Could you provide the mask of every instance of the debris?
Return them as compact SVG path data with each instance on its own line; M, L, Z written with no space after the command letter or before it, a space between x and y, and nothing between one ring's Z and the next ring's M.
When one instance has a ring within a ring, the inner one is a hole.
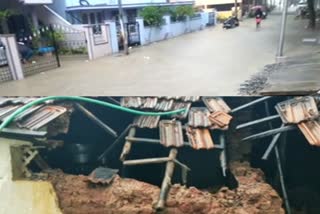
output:
M320 125L319 120L310 120L312 121L303 122L297 125L306 138L310 144L316 146L320 146Z
M285 213L282 207L282 200L274 189L264 181L264 176L261 170L251 168L249 163L246 162L242 163L236 162L231 164L231 170L239 182L239 186L237 190L230 190L224 187L217 192L213 194L205 190L202 191L194 187L188 188L175 184L170 188L165 213L186 214L200 213L217 214L236 214L240 213L255 214L283 214ZM93 213L100 214L105 213L134 214L143 213L154 214L157 212L152 208L158 199L160 189L156 186L135 180L131 179L123 179L116 175L112 183L107 186L99 186L95 188L90 188L87 181L87 176L79 175L80 176L64 174L62 171L51 171L48 176L48 180L52 182L58 197L60 207L63 213L72 214L80 214Z
M209 119L211 122L214 129L218 129L227 130L229 126L230 121L232 120L232 116L226 113L221 111L217 111L209 115Z
M116 176L119 170L115 169L112 169L104 167L99 167L92 171L92 172L87 178L89 182L96 184L110 184Z
M203 97L202 99L204 103L211 113L212 112L221 111L227 113L228 113L232 110L230 108L225 102L222 98L218 97Z
M164 120L160 121L160 142L163 146L168 147L174 146L175 147L180 147L184 145L183 141L182 126L180 121L173 121L167 120Z
M209 127L212 125L209 119L210 112L209 111L207 108L197 107L195 107L190 109L189 116L188 125L192 127Z
M319 112L314 98L310 96L305 96L307 97L300 97L292 99L282 102L278 103L275 107L282 120L283 124L296 124L301 122L319 117Z
M211 136L209 129L199 129L195 128L187 127L186 131L187 137L188 135L189 142L194 149L213 149L214 147L214 143Z
M159 123L160 117L161 116L147 116L141 115L143 116L137 116L134 120L133 124L138 127L141 128L148 128L152 129L153 128L157 128Z

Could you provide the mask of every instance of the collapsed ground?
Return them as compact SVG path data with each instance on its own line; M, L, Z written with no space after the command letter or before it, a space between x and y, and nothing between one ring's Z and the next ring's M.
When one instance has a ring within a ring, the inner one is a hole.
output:
M164 213L186 213L235 214L283 214L285 213L282 207L282 200L273 188L265 182L262 170L251 168L248 163L233 163L232 170L239 182L239 188L236 190L230 190L224 187L214 193L210 193L210 190L200 190L194 187L187 188L177 184L172 187L170 191L166 209ZM52 182L56 191L62 211L66 214L78 214L93 213L97 214L108 213L139 213L150 214L155 213L153 206L157 199L160 190L157 186L131 179L124 179L117 176L110 185L94 185L87 181L87 176L79 175L80 176L64 174L60 171L56 171L48 173L48 180Z

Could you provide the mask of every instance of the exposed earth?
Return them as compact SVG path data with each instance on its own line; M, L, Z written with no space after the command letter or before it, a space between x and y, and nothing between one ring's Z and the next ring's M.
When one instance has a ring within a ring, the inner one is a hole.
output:
M162 213L190 214L192 213L215 214L283 214L285 213L282 207L282 200L274 189L264 181L264 176L261 170L251 168L247 162L243 163L236 162L232 166L232 170L239 182L239 188L236 190L230 190L223 186L218 192L212 193L206 190L200 190L194 187L185 187L177 184L173 185L170 191L166 210ZM159 192L159 187L139 181L131 179L125 179L117 176L109 186L95 185L88 183L86 176L80 175L78 176L65 174L61 171L53 171L49 173L48 179L52 182L58 197L61 210L67 214L85 214L89 213L96 214L114 213L133 214L149 214L156 213L153 207L157 200Z

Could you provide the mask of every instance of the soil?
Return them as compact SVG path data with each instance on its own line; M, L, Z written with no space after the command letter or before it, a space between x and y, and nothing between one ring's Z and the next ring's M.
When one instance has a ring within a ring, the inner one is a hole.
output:
M265 182L262 170L251 168L247 162L243 163L235 162L232 166L232 170L239 182L239 188L236 190L230 190L224 187L215 193L211 193L207 190L200 190L194 187L189 188L177 184L173 185L170 191L166 209L163 213L187 214L191 213L216 214L283 214L285 213L282 207L282 200L273 188ZM156 213L153 207L157 200L160 191L159 187L139 181L131 179L125 179L117 176L110 185L93 185L87 182L87 176L79 175L71 175L65 174L61 171L50 171L47 179L52 182L58 197L61 210L67 214L107 214L111 213L132 214L149 214Z

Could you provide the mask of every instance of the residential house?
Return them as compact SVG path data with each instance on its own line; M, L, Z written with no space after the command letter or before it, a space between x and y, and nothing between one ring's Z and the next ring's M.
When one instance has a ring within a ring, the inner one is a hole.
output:
M106 20L116 20L118 13L118 0L56 0L56 2L50 7L62 16L72 24L98 24ZM135 21L135 19L142 8L150 6L169 6L173 7L181 5L192 5L196 2L193 0L122 0L122 4L124 11L124 15L125 21Z
M0 32L5 33L18 33L23 29L24 31L32 28L31 25L37 27L39 23L38 9L45 5L52 4L54 0L1 0L0 5L0 10L3 11L8 10L12 11L11 15L5 19L2 20Z
M40 25L47 26L53 24L66 27L70 27L72 25L65 18L64 14L65 12L61 6L66 0L4 0L0 0L0 11L8 10L12 11L11 15L7 19L2 19L2 23L0 25L0 33L12 33L17 35L21 34L30 35L33 29L38 29Z
M239 14L238 17L241 16L241 6L243 1L241 0L196 0L196 4L195 2L196 7L200 8L205 11L210 11L214 9L218 11L218 18L223 19L228 18L228 17L233 15L234 10L236 2L237 2L238 10Z

